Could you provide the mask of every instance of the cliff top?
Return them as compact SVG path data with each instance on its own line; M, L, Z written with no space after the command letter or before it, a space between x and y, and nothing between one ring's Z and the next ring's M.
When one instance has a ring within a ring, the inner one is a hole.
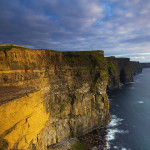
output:
M27 47L17 45L7 44L2 44L4 45L0 45L0 51L3 50L1 51L10 50L13 48L24 48L25 49Z
M34 49L23 46L12 44L4 44L0 45L0 51L10 50L14 48L18 49L22 49L37 50L46 50L58 52L68 53L79 54L77 53L82 53L97 52L102 52L102 53L105 51L101 50L95 50L81 51L60 51L49 49Z

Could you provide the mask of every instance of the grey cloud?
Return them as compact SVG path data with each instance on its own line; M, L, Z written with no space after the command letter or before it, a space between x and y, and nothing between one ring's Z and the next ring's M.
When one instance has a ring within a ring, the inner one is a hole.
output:
M1 0L0 9L0 19L2 23L0 25L0 40L4 43L11 42L16 44L27 45L38 48L48 48L60 50L82 50L101 49L105 50L105 55L114 55L127 53L128 54L141 51L145 52L149 51L150 43L149 45L150 35L150 4L149 0L128 0L124 1L116 0L111 0L107 1L103 0L99 1L99 0L57 0L14 0L5 1L7 0Z

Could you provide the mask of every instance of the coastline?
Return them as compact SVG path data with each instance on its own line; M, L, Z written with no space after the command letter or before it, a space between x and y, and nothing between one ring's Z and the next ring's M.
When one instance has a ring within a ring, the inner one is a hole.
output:
M87 145L87 146L86 150L106 150L108 148L109 150L109 140L112 141L116 133L123 132L119 130L113 131L111 131L111 128L115 127L121 123L122 119L116 117L115 115L111 114L109 115L113 117L110 120L109 124L107 126L96 129L86 134L79 137L78 139L86 145ZM107 91L108 98L109 97L111 97L112 92L114 92L116 90L121 89L123 85L128 84L134 82L133 80L132 82L128 82L123 84L118 88L110 90ZM133 74L135 75L134 76L141 74L143 72L137 72ZM109 99L109 103L110 105L110 101L113 99Z

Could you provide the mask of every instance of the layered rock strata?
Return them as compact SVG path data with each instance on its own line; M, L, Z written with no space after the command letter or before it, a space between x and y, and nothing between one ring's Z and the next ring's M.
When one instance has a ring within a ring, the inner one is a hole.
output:
M9 46L6 45L0 48L0 124L0 149L46 149L52 145L66 139L79 136L89 132L99 127L106 126L110 120L108 95L107 97L106 89L114 89L119 87L121 83L129 82L133 80L133 65L131 65L129 58L116 58L114 57L104 58L104 51L72 52L61 52L46 50L35 50L22 47L9 45Z
M103 51L85 52L57 52L45 50L33 50L22 48L13 48L10 50L4 51L0 51L0 86L1 90L0 105L0 143L1 149L47 149L48 146L61 141L69 137L75 137L86 133L98 127L107 125L109 121L109 104L106 92L108 78L107 67L107 62L105 61Z

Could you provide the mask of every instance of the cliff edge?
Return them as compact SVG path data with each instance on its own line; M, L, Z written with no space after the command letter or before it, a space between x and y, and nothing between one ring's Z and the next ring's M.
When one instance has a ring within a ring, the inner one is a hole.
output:
M51 145L59 142L68 138L79 136L89 132L99 127L106 126L110 120L108 95L107 97L106 88L111 89L118 88L121 83L129 82L133 80L133 69L128 58L124 59L110 58L104 58L104 51L66 52L62 52L47 50L35 50L17 46L7 45L0 48L0 125L0 149L46 149Z

